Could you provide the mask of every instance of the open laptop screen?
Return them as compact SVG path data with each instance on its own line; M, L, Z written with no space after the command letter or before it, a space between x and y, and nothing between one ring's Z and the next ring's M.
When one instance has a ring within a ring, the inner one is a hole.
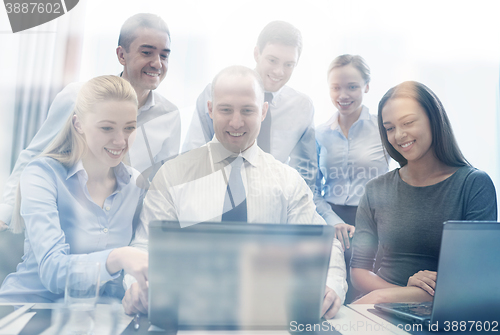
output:
M304 225L229 223L201 223L183 228L176 222L153 222L150 226L149 253L149 315L151 323L162 328L245 329L286 329L291 321L318 322L323 298L333 237L333 228L328 226Z

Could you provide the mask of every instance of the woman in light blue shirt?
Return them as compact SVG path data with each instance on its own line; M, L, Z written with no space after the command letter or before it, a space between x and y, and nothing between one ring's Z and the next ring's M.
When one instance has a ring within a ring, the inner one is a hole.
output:
M380 138L377 120L377 116L370 114L368 108L362 104L364 95L369 91L370 70L362 57L355 55L345 55L337 56L329 66L327 76L331 100L337 110L329 120L316 128L316 138L318 161L318 171L316 181L315 201L318 213L322 215L327 223L336 227L336 236L344 247L347 268L349 268L350 256L349 238L353 236L357 206L365 188L366 183L371 179L387 172L388 168L389 156L384 151Z
M147 254L135 248L128 247L133 234L133 220L137 205L144 191L135 184L140 173L122 163L135 133L137 114L137 97L135 91L127 81L115 76L101 76L93 79L83 85L76 101L74 112L56 138L42 154L25 168L20 179L17 209L12 224L14 229L20 232L25 225L24 256L15 273L8 275L0 288L0 301L33 302L53 302L63 297L66 280L66 270L70 261L85 261L100 262L101 293L119 297L123 294L122 284L118 280L123 269L135 277L140 284L146 285L147 269Z

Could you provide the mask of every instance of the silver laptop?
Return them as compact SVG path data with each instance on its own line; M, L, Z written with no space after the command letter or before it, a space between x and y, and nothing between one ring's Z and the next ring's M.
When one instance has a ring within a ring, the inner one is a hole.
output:
M149 320L152 325L168 330L189 329L233 329L272 330L289 329L291 320L301 323L319 323L334 232L331 226L311 225L229 223L201 223L180 229L179 222L158 221L150 223L149 250Z
M467 322L467 327L472 326L468 321L484 324L489 324L490 328L500 329L499 321L500 301L500 226L499 222L474 221L449 221L444 224L438 267L437 279L434 298L432 303L422 303L376 304L375 308L402 318L414 323L432 324L436 328L442 329L451 328L454 322Z

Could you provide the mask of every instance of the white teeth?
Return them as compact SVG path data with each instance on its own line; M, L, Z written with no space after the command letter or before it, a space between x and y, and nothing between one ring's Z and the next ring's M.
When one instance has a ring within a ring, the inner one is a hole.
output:
M278 82L282 79L274 78L269 76L269 80L270 79L275 82Z
M414 141L410 142L409 142L405 144L402 144L401 147L405 148L410 146L410 145L414 143Z
M351 102L339 102L338 101L339 105L343 106L347 106L351 104Z
M147 75L152 76L158 77L160 74L158 73L154 73L146 72Z
M117 150L112 150L105 148L105 150L116 156L120 155L123 150L124 149L120 150L116 151Z
M228 133L232 136L238 137L243 135L245 133L234 133L230 132Z

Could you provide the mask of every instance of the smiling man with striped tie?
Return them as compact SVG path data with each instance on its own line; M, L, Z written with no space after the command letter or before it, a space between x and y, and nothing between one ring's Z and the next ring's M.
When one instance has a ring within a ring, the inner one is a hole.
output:
M208 221L242 221L255 223L310 224L325 224L324 220L316 212L312 194L305 181L296 170L280 162L257 146L256 139L268 109L268 103L264 101L264 89L261 78L254 70L241 66L232 66L221 71L212 82L212 101L208 102L209 115L213 120L215 134L212 140L202 147L190 151L164 164L155 177L145 199L139 227L137 231L133 245L144 248L147 244L148 222L155 220L168 220L177 221L185 225ZM345 296L347 285L345 280L346 272L342 249L339 241L334 239L323 309L323 313L326 318L332 318L337 312ZM147 295L132 284L124 299L124 306L127 313L143 312L147 311Z

